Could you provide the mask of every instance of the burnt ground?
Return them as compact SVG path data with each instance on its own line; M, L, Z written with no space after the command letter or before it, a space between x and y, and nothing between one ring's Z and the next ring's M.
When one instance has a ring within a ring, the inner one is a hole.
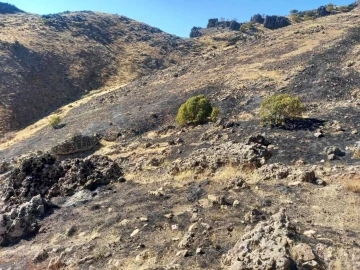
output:
M69 269L89 269L89 265L98 269L161 269L176 265L182 269L220 269L221 256L229 250L243 233L249 222L245 220L245 214L255 208L259 210L267 217L276 212L282 207L286 208L299 233L311 229L316 231L318 240L301 236L303 241L314 247L319 243L330 244L334 247L341 246L350 250L359 244L360 233L357 226L359 219L357 207L360 198L339 188L337 179L325 173L322 177L329 185L324 187L305 182L299 186L288 187L289 180L252 182L250 174L246 178L250 187L239 191L227 190L226 186L231 178L220 173L212 177L201 177L197 180L185 179L180 183L174 184L169 181L140 184L130 181L101 188L92 193L84 200L54 198L53 202L63 206L51 215L42 221L40 233L33 239L22 241L15 246L5 249L0 263L1 268L24 269L44 269L51 259L63 253L63 260ZM197 229L193 229L194 235L187 248L190 252L189 257L176 257L179 242L196 219L209 225L208 229L201 226ZM43 264L33 264L30 259L40 248L49 251L49 258ZM227 198L224 205L208 205L205 200L209 194L219 194ZM158 191L162 187L162 196L152 195L151 191ZM75 231L70 237L65 233L73 226ZM198 247L203 248L204 254L195 254ZM141 230L134 236L130 236L135 229ZM236 206L231 205L236 199L241 203ZM170 213L174 216L170 218L165 216Z

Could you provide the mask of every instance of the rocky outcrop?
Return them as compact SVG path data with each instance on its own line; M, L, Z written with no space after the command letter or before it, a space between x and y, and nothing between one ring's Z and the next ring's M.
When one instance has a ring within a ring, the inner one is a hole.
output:
M250 21L253 23L257 23L262 24L264 23L264 19L262 15L258 14L255 14L255 15L251 17Z
M41 156L32 157L25 159L19 168L13 169L9 177L7 186L5 188L5 201L11 205L18 204L29 201L33 197L39 195L45 198L49 198L60 195L72 195L77 191L83 189L88 189L93 190L99 186L108 184L113 180L117 180L122 174L120 167L106 156L94 156L84 159L68 159L59 163L54 156L49 154L45 154Z
M203 148L195 151L190 154L189 157L181 161L173 166L170 172L171 174L175 174L180 171L191 170L195 170L196 173L200 173L206 170L214 172L219 168L226 165L240 166L243 165L252 165L258 167L264 164L271 157L271 153L265 146L258 144L246 144L230 142L225 143L207 148Z
M264 21L264 27L268 28L269 29L276 29L280 28L285 27L291 24L290 20L286 17L282 16L278 16L272 15L274 16L270 16L266 15Z
M224 269L235 270L256 270L275 269L284 270L297 269L295 261L291 257L290 248L293 244L293 239L295 232L291 226L288 218L283 209L280 212L271 217L268 221L264 221L258 224L255 228L244 235L241 238L229 252L222 258L222 264Z
M216 18L213 18L208 20L207 28L212 28L217 26L219 22L220 21Z
M323 16L327 16L331 14L331 12L327 11L326 7L324 6L320 6L317 10L317 12L318 16L323 17Z
M44 215L46 208L46 204L39 194L27 202L13 209L8 213L0 215L0 246L6 245L18 239L26 237L36 233L39 228L38 219Z
M278 180L283 179L288 177L290 173L290 168L287 166L279 163L276 163L272 164L267 164L258 169L257 172L262 180L267 180L276 179Z
M193 27L191 30L190 34L190 38L193 38L202 36L202 35L200 31L201 27Z
M76 134L58 145L54 146L51 150L52 153L58 155L67 155L86 151L90 150L96 146L99 142L99 140L96 135L92 136L89 136L80 134Z
M230 23L229 28L230 30L237 31L240 29L241 24L234 20L233 19Z

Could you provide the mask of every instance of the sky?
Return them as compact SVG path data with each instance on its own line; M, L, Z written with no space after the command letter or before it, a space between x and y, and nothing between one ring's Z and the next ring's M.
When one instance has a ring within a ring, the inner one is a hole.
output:
M181 37L188 37L191 29L194 26L206 27L209 18L219 18L232 19L236 18L240 22L249 21L251 16L257 13L271 15L287 15L291 9L303 10L314 9L322 5L328 4L330 0L222 0L0 0L1 1L10 3L27 12L42 14L46 14L57 13L65 11L72 11L89 10L122 15L161 29L166 32L177 35ZM348 5L356 0L336 0L331 3L338 5Z

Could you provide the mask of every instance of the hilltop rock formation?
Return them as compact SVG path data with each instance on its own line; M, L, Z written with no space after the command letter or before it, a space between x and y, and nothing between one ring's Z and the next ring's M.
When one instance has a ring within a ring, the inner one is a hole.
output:
M274 16L270 16L266 15L264 21L264 27L265 27L272 30L280 28L285 27L291 24L290 20L286 17L282 16L278 16L272 15Z
M264 23L264 19L262 15L258 14L255 14L255 15L251 17L250 21L253 23L257 23L262 24Z
M191 30L190 34L190 38L193 38L202 36L201 32L199 30L202 28L200 27L193 27Z

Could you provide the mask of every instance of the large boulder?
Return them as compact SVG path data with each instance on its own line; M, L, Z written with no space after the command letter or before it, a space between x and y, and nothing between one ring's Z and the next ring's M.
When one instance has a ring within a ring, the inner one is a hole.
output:
M255 14L255 15L251 17L250 21L253 23L257 23L262 24L264 23L264 19L262 15L258 14Z
M276 29L288 26L291 24L290 20L286 17L282 16L278 16L272 15L274 16L268 16L268 14L265 18L264 23L264 27L265 27L269 29Z
M37 195L28 202L22 204L16 208L13 208L10 212L0 215L0 246L7 245L17 240L34 234L38 231L39 227L38 223L38 219L42 217L45 213L47 205L40 195Z
M241 24L234 20L231 21L229 26L230 30L237 31L240 29Z
M212 28L217 26L219 22L220 21L216 18L213 18L208 20L207 28Z
M96 146L99 142L99 138L95 135L93 136L89 136L80 134L77 134L59 144L53 147L51 150L52 153L58 155L68 155L72 154L86 151L90 150Z
M202 32L201 34L200 29L202 28L198 27L193 27L191 30L190 34L190 38L193 38L202 36Z
M323 17L323 16L327 16L331 14L331 12L327 11L326 7L324 6L320 6L317 10L317 12L318 16Z
M267 221L260 222L254 229L244 234L231 250L222 258L222 264L224 269L235 270L276 269L283 270L298 269L294 260L292 260L290 246L292 246L294 241L292 238L295 234L294 230L291 226L288 218L284 210L282 210L273 216Z
M46 198L49 198L60 195L72 195L77 191L83 189L88 189L92 190L101 185L107 185L111 180L116 180L123 174L117 163L105 156L94 156L84 159L68 159L61 162L57 161L53 155L49 154L28 158L23 161L20 167L12 170L8 179L8 182L5 188L5 201L12 205L29 201L33 197L39 195Z

